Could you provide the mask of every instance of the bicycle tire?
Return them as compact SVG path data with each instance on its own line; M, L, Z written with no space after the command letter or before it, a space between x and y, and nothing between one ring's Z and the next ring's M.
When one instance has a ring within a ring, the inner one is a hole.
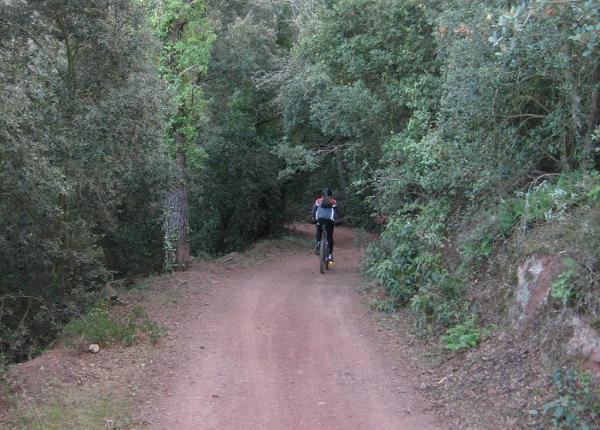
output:
M319 256L320 266L320 273L323 274L327 268L327 255L328 245L327 240L325 236L325 234L323 234L321 240Z

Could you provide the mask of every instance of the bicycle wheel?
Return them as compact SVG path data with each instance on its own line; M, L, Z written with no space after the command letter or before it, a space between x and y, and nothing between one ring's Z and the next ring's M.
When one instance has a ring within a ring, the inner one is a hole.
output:
M328 245L326 237L325 238L323 234L320 245L319 259L320 263L320 272L322 275L325 271L327 267L327 255Z

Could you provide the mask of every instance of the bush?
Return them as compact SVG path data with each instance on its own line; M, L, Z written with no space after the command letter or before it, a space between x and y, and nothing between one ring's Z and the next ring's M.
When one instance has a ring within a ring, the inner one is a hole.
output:
M573 291L572 279L576 272L577 263L571 258L564 258L562 261L566 268L563 272L559 274L550 286L550 293L551 297L562 301L564 307L567 303L575 294L574 289Z
M380 300L374 300L370 302L370 306L373 310L384 313L392 313L398 309L398 305L396 301L392 300L378 299Z
M445 278L436 283L422 286L417 294L410 300L410 308L416 319L416 327L425 333L432 333L437 331L441 328L447 328L455 324L459 324L467 318L469 314L468 303L464 301L462 284L457 280L450 278Z
M113 276L127 276L161 269L162 245L161 216L165 193L171 182L171 163L162 140L172 105L169 91L151 61L157 48L149 34L142 3L130 0L111 3L110 9L103 2L2 2L0 9L0 99L12 101L0 114L0 306L0 353L10 361L21 361L32 357L53 341L64 324L95 302ZM31 40L37 40L37 49L31 49ZM47 58L56 59L54 66ZM53 31L58 26L65 31Z
M600 176L596 171L585 176L580 170L561 175L552 175L540 182L534 181L526 192L519 192L513 197L506 199L501 199L493 208L482 211L476 226L463 237L459 238L462 263L462 268L470 270L481 266L492 254L496 246L512 236L516 229L524 230L543 223L564 220L568 213L573 207L594 204L599 198L594 190L598 187Z
M600 424L600 391L593 386L591 375L587 373L578 373L571 369L559 369L554 372L553 379L555 389L558 397L542 406L543 420L555 429L588 430L599 428ZM530 412L534 416L539 413L536 409Z
M476 347L479 343L483 334L484 334L480 328L476 326L474 319L472 318L462 323L448 329L445 336L441 336L447 348L454 351L462 349L467 349Z
M382 242L372 244L368 247L367 252L366 275L378 282L392 299L401 304L407 304L417 291L416 276L414 268L414 260L417 254L410 241L401 239L395 247L394 243L384 239ZM409 227L400 235L406 238L411 234Z

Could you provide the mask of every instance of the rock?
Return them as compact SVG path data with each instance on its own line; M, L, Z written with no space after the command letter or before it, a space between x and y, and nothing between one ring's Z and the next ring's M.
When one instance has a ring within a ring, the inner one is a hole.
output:
M90 344L88 348L88 352L96 354L97 353L99 353L100 349L99 345L97 344Z
M519 308L519 322L527 321L535 312L539 308L547 303L548 298L552 281L565 269L564 265L558 257L550 256L534 257L529 258L522 264L518 267L518 287L516 297Z

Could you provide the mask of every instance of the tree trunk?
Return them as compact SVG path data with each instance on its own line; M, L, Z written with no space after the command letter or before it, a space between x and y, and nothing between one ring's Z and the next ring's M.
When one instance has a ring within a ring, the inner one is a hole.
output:
M595 67L591 83L592 88L589 105L589 113L587 127L587 131L584 143L583 166L585 170L590 171L594 166L594 156L595 150L594 146L598 146L592 141L592 134L600 124L600 62Z
M177 171L176 186L174 190L169 194L167 201L167 212L165 222L165 239L164 243L165 251L165 269L185 270L189 265L191 261L190 252L190 246L188 238L188 199L186 182L187 176L186 156L184 146L184 137L179 129L174 126L173 133L176 149L176 167ZM174 45L181 40L181 34L186 22L182 21L178 19L172 24L169 38ZM167 65L174 67L173 62L173 58L166 59ZM184 0L185 3L190 4L195 0Z
M582 110L582 100L578 90L575 78L572 69L570 68L571 60L571 49L569 44L566 44L563 49L565 56L568 60L564 73L565 86L570 103L573 134L566 137L563 143L563 151L562 158L563 170L568 171L574 169L574 155L579 151L583 150L583 136L585 132L585 121Z
M169 194L167 202L167 214L165 224L165 251L166 267L184 270L188 267L191 261L190 252L190 247L188 237L188 201L186 181L186 156L179 141L183 138L179 132L175 132L175 138L179 148L176 154L177 180L177 184L174 190Z

